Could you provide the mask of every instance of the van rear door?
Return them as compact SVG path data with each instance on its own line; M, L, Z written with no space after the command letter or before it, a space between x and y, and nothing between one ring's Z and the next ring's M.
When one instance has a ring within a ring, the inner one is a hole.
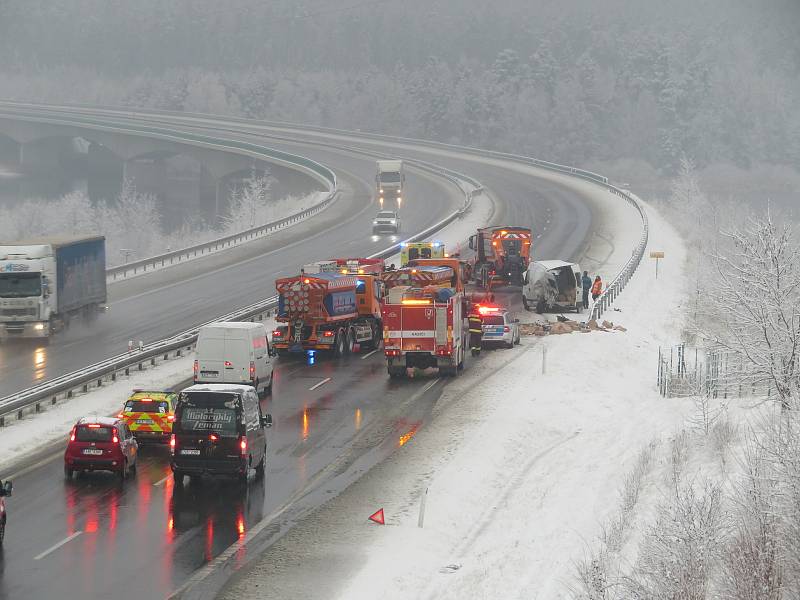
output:
M210 328L201 330L196 349L197 353L198 368L197 379L198 382L225 382L225 363L226 359L225 340L225 330L217 328Z
M224 470L223 465L227 462L240 460L239 438L242 430L242 406L240 397L233 393L207 392L192 392L183 395L176 418L177 428L176 453L179 463L190 462L202 462L204 467L210 470Z
M247 330L237 329L227 330L224 344L226 360L224 364L225 373L224 378L225 383L249 383L251 379L249 370L250 364L254 359L254 351L250 339L251 332Z

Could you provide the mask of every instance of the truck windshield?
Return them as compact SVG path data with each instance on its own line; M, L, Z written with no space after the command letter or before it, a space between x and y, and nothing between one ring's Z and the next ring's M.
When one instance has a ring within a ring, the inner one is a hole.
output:
M11 297L31 297L40 296L42 288L41 283L41 274L37 272L35 273L0 273L0 297L10 298Z
M379 181L383 183L399 183L401 180L401 176L399 172L381 172L379 177Z

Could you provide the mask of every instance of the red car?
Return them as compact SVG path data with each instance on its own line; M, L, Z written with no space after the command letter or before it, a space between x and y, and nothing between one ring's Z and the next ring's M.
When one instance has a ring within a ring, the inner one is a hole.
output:
M69 480L74 472L102 470L115 472L123 480L136 471L138 444L130 430L122 419L105 417L84 417L78 421L72 430L64 457L64 475Z

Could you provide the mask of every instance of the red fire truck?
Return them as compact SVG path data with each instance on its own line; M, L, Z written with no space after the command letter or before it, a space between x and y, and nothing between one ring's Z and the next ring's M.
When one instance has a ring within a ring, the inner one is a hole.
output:
M393 378L402 377L408 368L438 368L441 375L455 376L464 364L466 336L462 311L463 293L451 288L432 286L422 287L398 286L390 289L382 310L384 330L384 351L389 375Z

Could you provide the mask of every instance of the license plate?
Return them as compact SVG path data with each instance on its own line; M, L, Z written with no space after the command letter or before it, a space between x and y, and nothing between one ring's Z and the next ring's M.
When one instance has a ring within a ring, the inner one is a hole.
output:
M205 377L216 377L219 375L218 371L201 371L201 375Z
M136 422L136 424L143 424L148 425L153 423L153 421L149 419L138 419L134 422Z
M200 450L198 449L182 449L181 452L182 455L198 455L200 454Z
M83 448L83 454L88 455L102 455L103 452L102 449L85 448L84 450Z

